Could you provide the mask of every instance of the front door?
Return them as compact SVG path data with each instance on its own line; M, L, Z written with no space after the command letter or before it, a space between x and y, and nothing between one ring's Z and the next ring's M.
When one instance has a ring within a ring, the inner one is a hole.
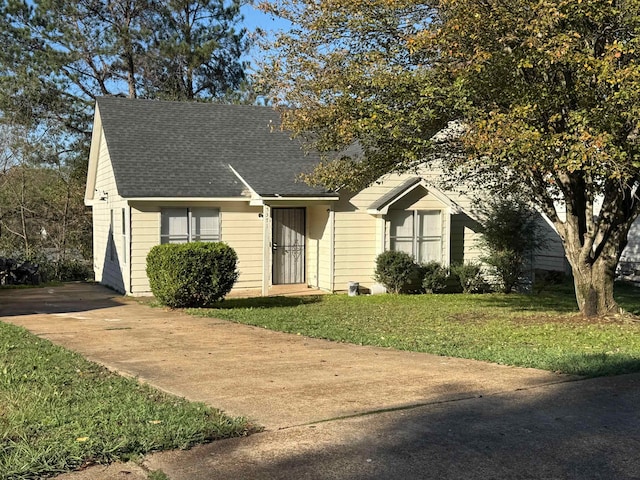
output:
M297 284L305 282L305 208L273 208L272 212L273 226L272 243L273 261L272 283L276 285L281 284Z

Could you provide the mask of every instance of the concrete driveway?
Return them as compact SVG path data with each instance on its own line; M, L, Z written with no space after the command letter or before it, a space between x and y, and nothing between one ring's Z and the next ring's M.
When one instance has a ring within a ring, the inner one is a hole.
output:
M232 415L243 415L266 427L266 431L246 439L232 439L198 447L187 452L166 452L148 456L142 465L115 465L64 476L70 479L145 478L147 470L162 469L173 480L225 478L515 478L640 478L640 462L636 457L640 441L640 375L583 381L538 370L507 367L472 361L316 340L222 321L192 317L178 312L151 308L95 285L72 284L57 288L0 291L0 317L122 373L136 377L166 391L217 407Z

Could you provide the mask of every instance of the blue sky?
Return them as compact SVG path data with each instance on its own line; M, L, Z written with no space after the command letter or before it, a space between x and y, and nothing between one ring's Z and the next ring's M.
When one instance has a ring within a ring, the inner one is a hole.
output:
M272 36L277 31L287 30L291 24L284 20L274 16L265 14L252 5L244 5L241 9L244 19L243 23L249 32L255 32L256 28L260 28ZM256 48L248 55L248 59L252 64L254 59L259 58L260 54Z
M287 29L289 25L287 21L274 16L265 14L252 5L244 5L241 9L241 11L244 16L244 23L249 30L253 31L258 27L268 31Z

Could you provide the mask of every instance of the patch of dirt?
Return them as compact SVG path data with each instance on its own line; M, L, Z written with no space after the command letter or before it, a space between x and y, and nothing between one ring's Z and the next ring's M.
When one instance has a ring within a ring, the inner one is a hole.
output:
M517 317L511 319L513 323L538 325L548 323L555 323L569 325L625 325L638 323L640 326L640 317L628 313L611 315L596 317L585 317L578 313L573 314L553 315L536 315Z
M610 325L614 324L619 325L640 324L640 317L629 313L625 313L605 316L587 318L578 313L572 314L561 314L551 315L547 314L514 316L507 320L513 323L524 325L540 325L549 323L571 325ZM489 314L474 312L449 315L447 318L451 321L468 324L481 324L494 319L493 315Z

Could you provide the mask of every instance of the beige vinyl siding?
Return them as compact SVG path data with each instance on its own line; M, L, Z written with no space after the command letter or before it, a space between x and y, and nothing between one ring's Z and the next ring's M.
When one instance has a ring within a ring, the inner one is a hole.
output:
M346 290L350 281L360 282L363 286L369 288L373 280L376 252L375 240L376 236L376 218L366 214L359 214L340 212L335 213L335 236L334 257L335 261L334 274L334 290Z
M349 281L356 281L366 288L372 288L374 281L375 257L389 245L389 232L384 219L367 213L368 206L390 191L416 175L429 179L437 175L432 171L425 171L415 173L395 174L385 176L377 183L354 195L344 195L336 207L335 220L335 290L346 290ZM443 255L450 251L449 260L453 262L465 260L477 260L481 255L478 245L479 233L479 225L465 213L451 215L451 232L443 231ZM437 196L430 192L428 187L419 186L393 204L392 209L423 210L442 210L444 216L449 208ZM454 202L468 212L473 210L472 199L457 192L446 191L446 195ZM443 228L447 223L443 216Z
M157 205L152 205L141 203L131 203L131 288L130 293L134 295L139 295L150 294L150 289L146 271L146 257L152 247L160 243L160 207Z
M262 219L259 215L262 211L261 207L252 207L244 202L216 203L206 202L195 205L191 203L171 202L158 203L132 202L132 240L131 244L132 256L132 285L131 294L136 295L143 295L151 293L146 272L146 257L151 248L160 243L160 212L162 207L209 207L218 208L220 212L221 240L230 245L236 252L238 256L238 269L241 275L233 288L238 290L243 289L260 288L261 280L263 256L262 243Z
M621 257L621 262L626 262L631 263L634 269L640 269L640 217L632 224L628 234L628 245L623 251Z
M335 208L334 233L334 291L348 290L348 283L352 281L359 282L363 287L368 288L373 284L374 264L377 252L376 246L377 218L366 213L367 206L377 198L368 188L350 198L345 195L338 203Z
M262 242L263 234L263 226L262 207L253 207L245 203L239 202L220 205L221 239L235 249L238 256L238 268L240 275L233 289L240 289L261 288L262 282L263 250Z
M555 271L567 271L568 264L567 263L563 246L559 236L551 225L541 217L538 220L538 228L540 233L542 233L545 243L545 247L534 255L533 262L533 266L535 269Z
M334 290L347 290L349 281L359 282L362 288L369 289L376 283L374 279L375 261L376 256L381 253L383 245L388 245L388 239L384 239L382 235L387 235L383 219L367 213L368 206L393 189L414 175L393 175L384 179L383 183L375 184L354 195L344 195L340 202L336 205L335 222L335 237L334 254L335 258L334 281ZM429 198L424 202L418 195L407 206L418 204L422 208L430 209L434 204L434 200ZM436 200L438 208L442 208L442 204Z
M451 215L451 230L450 235L451 257L450 264L461 263L464 261L478 261L482 254L479 242L481 238L480 229L480 225L473 219L464 213Z
M330 222L329 205L316 205L307 208L307 238L306 242L307 252L307 284L314 287L327 290L331 289L331 227Z
M129 290L130 284L128 242L126 244L122 242L123 227L128 239L128 214L124 225L122 223L122 208L127 209L127 202L118 194L110 158L103 132L99 144L99 150L96 177L96 199L93 205L93 236L94 268L96 281L123 293ZM115 257L112 259L109 250L112 241ZM113 209L113 231L110 231L110 222ZM100 201L100 197L104 191L106 198Z

